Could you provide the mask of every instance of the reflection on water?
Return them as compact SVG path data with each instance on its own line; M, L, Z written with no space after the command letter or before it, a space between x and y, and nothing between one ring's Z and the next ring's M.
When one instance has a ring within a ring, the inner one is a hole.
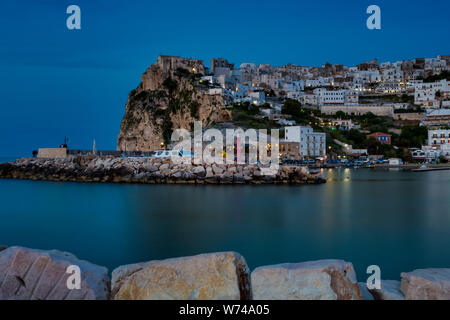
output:
M207 186L90 184L39 182L14 180L0 180L0 244L19 245L47 249L55 248L72 252L81 258L112 268L122 264L215 251L234 250L244 254L251 268L261 265L329 258L341 258L354 263L360 279L365 280L365 268L372 263L380 265L383 278L399 278L399 273L417 268L450 266L450 199L448 195L450 171L415 173L399 171L364 169L327 169L322 172L327 178L327 184L310 186Z

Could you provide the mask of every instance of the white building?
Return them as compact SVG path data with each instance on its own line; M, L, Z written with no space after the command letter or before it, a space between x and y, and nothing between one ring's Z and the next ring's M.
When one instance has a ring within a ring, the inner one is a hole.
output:
M300 142L300 157L318 157L326 155L326 134L321 132L314 132L312 128L308 126L292 126L288 127L285 127L285 142Z
M331 120L332 125L339 128L339 129L343 130L360 129L360 125L353 123L351 119L345 120L347 119L335 119Z
M416 83L415 86L414 99L415 104L419 104L426 108L431 109L435 109L440 108L440 99L437 100L436 93L439 92L441 98L445 98L450 97L450 81L444 80L434 82L426 83Z
M249 102L255 105L260 105L264 103L265 103L265 93L262 91L249 91L248 94Z
M399 68L388 68L390 69L385 69L382 74L382 77L383 81L388 82L398 82L403 81L403 77L404 77L403 71Z
M337 90L328 90L324 88L318 88L313 91L318 97L318 104L321 105L354 105L358 104L359 98L358 94L352 90L343 90L345 89Z
M318 95L311 93L305 93L301 95L300 96L298 100L303 104L316 105L318 104Z
M344 104L346 90L339 90L331 91L324 88L318 88L314 90L314 92L318 97L318 104L320 105L324 105L328 104L333 105L340 104Z
M428 136L427 145L422 147L422 149L425 153L425 157L429 159L436 159L442 156L447 157L445 158L450 159L450 129L437 129L435 130L428 130Z

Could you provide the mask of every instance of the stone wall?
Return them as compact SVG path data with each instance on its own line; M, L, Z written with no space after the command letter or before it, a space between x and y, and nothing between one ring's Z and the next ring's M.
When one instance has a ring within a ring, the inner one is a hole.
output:
M362 115L370 112L378 116L387 116L392 117L394 113L394 108L391 106L383 106L361 105L352 106L338 105L327 105L325 106L321 106L320 109L321 112L328 115L333 115L337 113L335 112L341 111L347 114L354 115Z
M37 157L40 158L66 158L67 154L67 148L39 148Z
M416 121L420 121L423 119L424 115L424 113L419 113L416 112L412 113L395 113L393 117L395 121L396 120L401 120Z

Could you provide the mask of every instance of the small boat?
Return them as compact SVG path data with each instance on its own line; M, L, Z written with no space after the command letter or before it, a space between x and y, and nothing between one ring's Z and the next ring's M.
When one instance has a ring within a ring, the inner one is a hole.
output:
M410 171L414 172L418 172L433 171L450 170L450 167L439 167L431 168L425 165L423 165L419 168L413 169Z

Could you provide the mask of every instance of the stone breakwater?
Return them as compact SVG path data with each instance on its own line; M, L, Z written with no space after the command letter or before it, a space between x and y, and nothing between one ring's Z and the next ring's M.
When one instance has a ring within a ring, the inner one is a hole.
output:
M22 158L12 162L0 164L0 178L60 181L95 182L115 182L119 183L178 184L317 184L327 182L322 176L310 173L307 167L301 166L288 166L282 165L276 170L255 165L239 164L218 164L206 165L174 164L170 159L142 158L83 157L82 156L59 159Z
M111 278L106 268L81 260L69 253L55 250L48 251L17 247L0 247L0 300L179 300L450 300L450 269L421 269L406 273L401 273L401 281L391 280L381 280L381 290L369 290L364 282L358 282L352 263L341 260L324 260L263 266L250 271L243 256L235 252L223 252L203 254L194 256L150 261L120 266L113 270ZM79 266L81 279L80 289L69 289L67 283L71 274L66 272L68 266Z

